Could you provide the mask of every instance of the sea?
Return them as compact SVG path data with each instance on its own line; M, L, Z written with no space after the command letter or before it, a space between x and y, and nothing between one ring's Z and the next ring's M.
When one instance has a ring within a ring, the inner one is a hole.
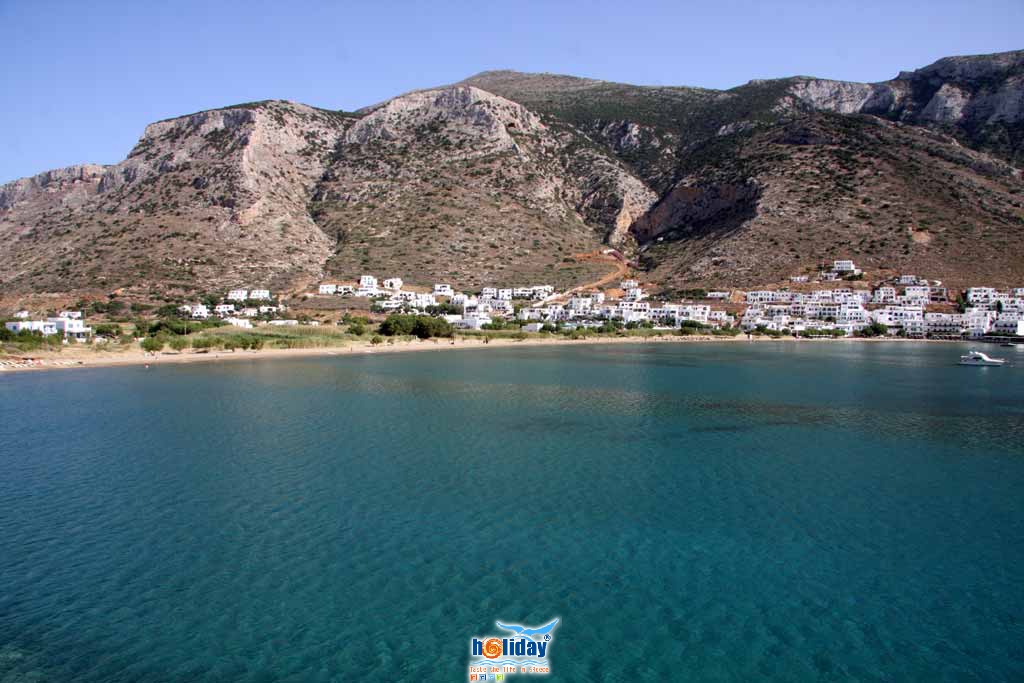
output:
M1024 681L1024 349L987 347L1012 363L1000 368L958 367L965 344L839 341L572 345L65 370L0 375L0 682L468 681L472 638L511 637L495 623L533 627L559 620L546 641L549 674L511 673L504 681Z

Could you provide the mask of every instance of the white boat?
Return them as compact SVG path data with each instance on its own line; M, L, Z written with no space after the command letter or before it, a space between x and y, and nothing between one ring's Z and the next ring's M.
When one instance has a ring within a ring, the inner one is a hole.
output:
M1006 361L1003 359L997 359L991 358L983 352L972 350L966 355L960 356L959 365L978 366L999 366L1004 365Z

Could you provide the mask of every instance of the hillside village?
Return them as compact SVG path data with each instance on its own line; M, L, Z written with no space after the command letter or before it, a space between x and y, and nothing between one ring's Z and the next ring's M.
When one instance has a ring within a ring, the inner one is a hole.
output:
M532 333L590 330L600 332L642 328L692 334L697 332L808 337L890 336L914 339L977 340L1024 337L1024 287L1002 290L979 286L952 293L938 281L930 281L914 275L902 275L872 287L858 286L865 274L852 260L836 260L813 281L807 276L791 277L791 289L693 291L690 298L673 301L631 279L621 280L615 288L559 292L546 283L512 287L489 286L468 294L441 282L429 287L409 287L400 276L383 279L367 274L352 282L323 282L286 305L268 289L231 289L213 306L203 303L184 304L176 308L177 318L199 321L215 320L235 328L317 326L322 323L307 314L322 304L341 299L379 319L392 314L417 314L443 319L452 329L468 331L511 330ZM86 324L82 311L61 311L58 315L35 319L25 309L4 325L13 334L62 335L64 342L108 341ZM283 317L291 307L306 313L295 317ZM345 317L327 321L345 325Z

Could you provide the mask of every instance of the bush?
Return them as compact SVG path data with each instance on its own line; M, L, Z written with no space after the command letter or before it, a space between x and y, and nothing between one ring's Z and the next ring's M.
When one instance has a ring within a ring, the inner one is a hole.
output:
M450 337L455 332L451 324L440 318L434 318L429 316L405 314L395 314L390 316L380 325L379 332L385 336L398 336L413 335L423 339L434 337Z
M872 322L871 324L860 330L859 335L863 337L869 337L884 336L887 334L888 328L886 325L876 322Z
M141 345L143 350L153 353L159 352L164 348L165 342L163 338L157 337L148 337L143 340Z
M358 336L362 336L366 333L366 329L365 325L359 322L355 322L350 324L348 328L348 333Z
M370 340L371 344L375 346L380 344L383 343L383 338L378 335L374 335Z
M174 336L169 341L169 346L174 350L179 352L183 351L191 346L191 341L188 337L182 336Z

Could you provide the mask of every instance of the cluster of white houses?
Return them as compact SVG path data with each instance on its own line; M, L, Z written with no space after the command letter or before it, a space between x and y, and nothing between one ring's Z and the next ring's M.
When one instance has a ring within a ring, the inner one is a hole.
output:
M1002 291L979 287L967 289L963 313L929 312L929 305L949 302L949 291L940 283L905 274L873 289L832 288L798 293L787 289L740 292L708 291L703 299L711 303L652 301L636 280L621 281L622 296L611 300L601 291L559 297L551 286L505 288L485 287L477 294L458 293L448 284L434 284L432 293L405 292L401 278L386 279L380 285L374 276L363 275L357 285L321 284L319 294L371 297L380 310L425 310L443 297L462 312L443 316L459 328L479 329L499 318L516 318L527 323L527 330L538 329L545 324L558 324L564 327L597 327L609 321L677 328L690 323L714 327L738 326L745 331L762 330L797 333L819 330L852 335L875 323L886 326L889 334L918 338L976 338L988 335L1024 335L1024 288ZM838 260L818 276L822 281L857 278L862 272L852 260ZM726 301L745 302L747 308L736 318L713 304ZM806 283L806 276L792 279Z
M273 298L270 291L265 289L233 289L228 292L221 304L214 305L212 309L206 304L187 304L179 307L179 312L195 320L206 320L212 317L216 317L233 326L245 328L253 328L252 319L263 316L274 316L287 309L284 304L271 304L247 305L253 302L271 302ZM269 324L297 324L297 320L270 320Z
M989 336L1024 336L1024 287L1006 290L972 286L963 293L959 312L934 312L935 304L950 304L950 294L941 282L905 275L871 289L836 288L797 292L786 289L738 292L714 291L704 293L702 302L669 302L652 300L635 279L620 281L621 296L612 300L602 291L560 295L549 285L510 288L486 287L474 295L457 291L449 284L437 283L427 293L405 289L402 278L379 279L364 274L356 284L319 284L318 294L370 298L376 310L425 312L442 303L448 304L445 319L460 329L480 329L498 319L518 318L529 332L551 323L565 328L598 327L609 321L677 329L688 324L796 333L822 331L852 335L875 323L886 326L888 333L914 338L977 338ZM217 305L193 304L180 306L180 313L201 321L215 316L237 327L251 328L256 317L271 325L298 325L297 320L278 317L286 308L265 289L232 289ZM30 331L48 335L62 333L67 340L86 340L93 334L79 311L62 311L58 316L32 321L27 311L21 311L5 326L13 332ZM832 270L820 274L821 280L856 279L861 272L851 260L834 261ZM738 320L724 309L724 302L746 305ZM806 276L790 279L806 283Z
M15 315L16 320L5 323L5 327L12 332L18 333L23 331L38 332L45 336L61 333L65 340L76 341L85 341L92 335L92 328L85 325L82 311L62 311L55 317L31 321L29 311L19 311Z
M956 313L928 312L927 305L948 302L948 291L938 283L929 283L914 276L901 276L893 284L880 286L872 290L833 289L801 293L779 290L750 291L746 293L747 308L741 319L741 327L747 331L759 328L777 331L839 330L847 334L853 334L875 323L886 326L891 334L901 334L913 338L977 338L989 335L1024 335L1024 287L1001 292L990 288L971 288L966 291L964 311Z
M457 327L467 329L479 329L484 325L492 322L492 316L508 317L514 314L513 300L537 301L551 297L555 292L554 287L547 285L508 288L484 287L476 296L455 290L450 284L435 283L430 292L419 292L403 289L404 281L400 278L390 278L379 281L374 275L361 275L358 285L352 284L325 283L319 285L317 294L360 297L373 299L375 308L385 312L404 310L415 312L423 312L441 303L437 297L445 297L449 304L462 309L462 315L449 314L443 317Z

